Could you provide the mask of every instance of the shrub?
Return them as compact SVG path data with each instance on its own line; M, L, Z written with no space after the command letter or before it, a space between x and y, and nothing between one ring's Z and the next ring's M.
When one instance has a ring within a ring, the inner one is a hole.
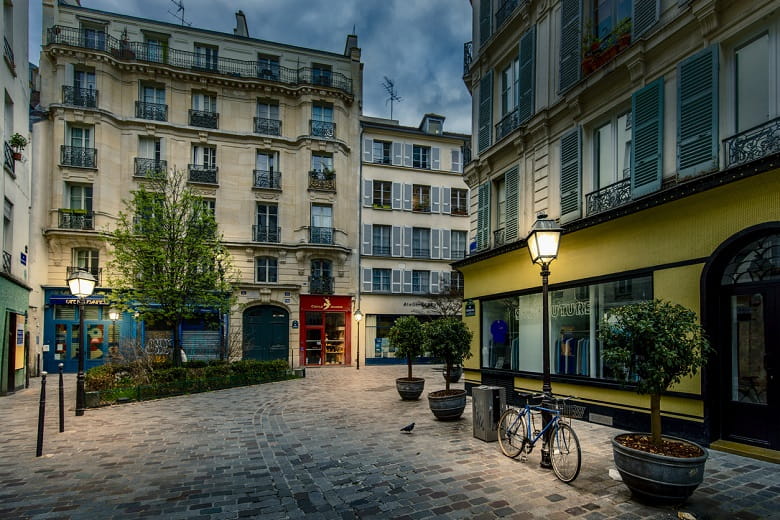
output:
M187 379L187 369L183 367L173 367L160 370L155 370L152 375L151 379L151 383L156 384L173 382Z
M223 378L229 376L231 372L229 365L224 363L220 364L211 365L207 366L204 370L204 376L208 379L219 378Z
M396 319L388 334L390 344L395 350L395 356L401 358L405 357L407 361L408 371L408 378L412 379L412 364L413 358L418 357L423 353L423 338L421 322L414 316L404 316Z
M446 365L446 390L450 391L450 376L453 366L462 364L464 360L471 357L470 347L473 334L462 321L456 318L441 318L423 325L424 348L430 351L436 356L442 358Z

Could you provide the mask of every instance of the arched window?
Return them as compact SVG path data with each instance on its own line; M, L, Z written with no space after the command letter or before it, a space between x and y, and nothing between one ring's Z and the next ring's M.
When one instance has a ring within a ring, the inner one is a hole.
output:
M780 280L780 232L761 237L742 248L729 262L725 269L720 285L729 285L756 282L763 282Z

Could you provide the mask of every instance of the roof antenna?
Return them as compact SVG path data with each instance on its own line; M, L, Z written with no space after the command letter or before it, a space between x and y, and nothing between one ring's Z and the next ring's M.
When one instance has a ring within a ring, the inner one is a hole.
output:
M382 84L389 96L385 104L390 103L390 119L393 119L393 101L401 102L403 98L399 96L395 87L394 81L384 75L384 81Z
M170 0L174 7L176 7L176 12L171 11L171 9L168 10L168 13L179 20L180 20L182 26L186 25L191 27L192 23L186 20L184 14L185 10L183 0Z

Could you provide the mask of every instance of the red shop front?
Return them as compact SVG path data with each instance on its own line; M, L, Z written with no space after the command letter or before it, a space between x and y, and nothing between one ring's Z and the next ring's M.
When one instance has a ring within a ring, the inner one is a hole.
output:
M300 364L312 366L325 365L349 365L351 361L350 349L351 325L351 312L352 300L350 296L308 295L301 295L301 305Z

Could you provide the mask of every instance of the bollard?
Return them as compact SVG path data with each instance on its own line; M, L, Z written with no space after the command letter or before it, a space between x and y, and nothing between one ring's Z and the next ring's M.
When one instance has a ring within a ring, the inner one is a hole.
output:
M64 432L64 392L63 369L64 365L65 364L61 363L58 365L59 369L59 432Z
M41 383L41 390L39 408L38 427L38 431L36 453L36 457L40 457L42 455L44 427L45 409L45 389L47 372L43 371L41 374L42 378Z

